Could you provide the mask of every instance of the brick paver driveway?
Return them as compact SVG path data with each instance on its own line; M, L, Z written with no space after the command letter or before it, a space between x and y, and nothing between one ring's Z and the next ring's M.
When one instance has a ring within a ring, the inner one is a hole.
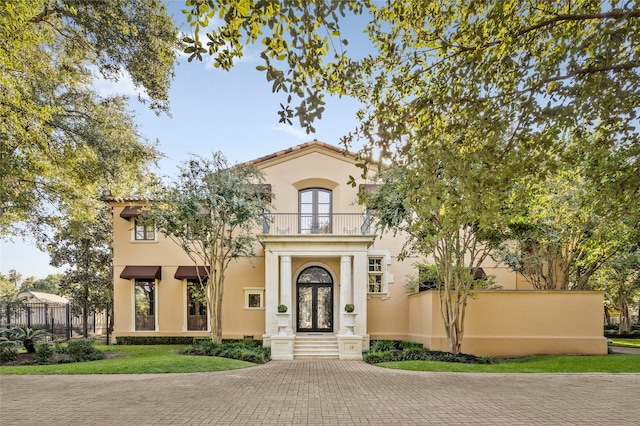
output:
M401 425L452 424L618 425L637 424L640 420L640 374L481 374L406 372L373 367L361 362L313 360L273 361L265 365L241 370L211 373L143 375L45 376L0 376L0 421L2 425L121 425L278 424L357 425L378 424Z

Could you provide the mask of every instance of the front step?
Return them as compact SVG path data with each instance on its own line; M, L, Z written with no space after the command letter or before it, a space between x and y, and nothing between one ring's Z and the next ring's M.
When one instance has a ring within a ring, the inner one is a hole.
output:
M297 334L295 338L293 358L298 359L320 358L325 359L339 359L339 348L336 336L331 334L327 335L311 335Z

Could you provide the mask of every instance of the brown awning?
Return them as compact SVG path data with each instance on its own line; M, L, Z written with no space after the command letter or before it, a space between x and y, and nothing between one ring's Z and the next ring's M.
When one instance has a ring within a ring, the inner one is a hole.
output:
M482 267L479 268L470 270L470 273L473 273L474 276L474 280L480 279L486 277L486 274Z
M201 278L204 278L208 276L208 272L209 268L204 266L198 266L196 271L196 266L179 266L174 276L175 279L198 279L198 273Z
M161 266L126 266L120 275L120 278L127 279L137 278L140 279L161 279Z
M140 216L142 208L144 207L141 206L126 206L122 211L120 214L120 217L127 219Z

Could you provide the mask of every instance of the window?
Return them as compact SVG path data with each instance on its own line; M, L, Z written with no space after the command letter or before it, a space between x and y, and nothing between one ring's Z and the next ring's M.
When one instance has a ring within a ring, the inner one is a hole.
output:
M299 191L299 214L300 218L299 225L299 230L301 234L330 234L331 232L332 191L328 190L316 188Z
M387 250L369 250L368 265L367 271L368 277L368 293L388 296L388 285L393 282L393 275L389 273L388 268L391 262L390 252Z
M152 331L156 329L155 324L155 306L156 302L155 297L155 280L148 280L136 279L134 287L135 308L135 330L140 331Z
M264 309L264 288L258 287L251 287L249 288L244 288L245 294L245 309Z
M187 331L206 331L208 328L206 291L206 284L200 284L199 280L188 279L186 288L187 290Z
M383 258L374 258L370 257L368 260L368 293L380 293L385 292L384 286L383 263Z
M134 232L134 239L138 241L151 241L155 240L155 229L153 224L143 222L139 219L135 219Z

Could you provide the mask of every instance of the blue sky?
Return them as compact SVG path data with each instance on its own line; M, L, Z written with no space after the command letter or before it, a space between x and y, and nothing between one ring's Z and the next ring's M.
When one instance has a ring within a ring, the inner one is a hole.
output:
M278 123L278 105L286 99L286 95L271 93L271 84L266 81L263 73L256 71L255 67L260 64L258 56L260 46L249 46L244 58L229 72L214 69L210 60L188 62L184 56L180 58L170 90L171 118L166 115L157 116L137 101L137 95L130 81L125 76L116 83L100 82L96 86L103 94L118 93L132 95L130 105L136 117L140 132L151 141L157 140L159 149L166 157L159 162L158 174L170 176L177 170L177 165L191 153L206 155L214 151L221 151L233 162L242 162L256 158L315 139L338 146L339 138L356 127L355 113L358 103L349 99L328 98L325 112L322 119L315 124L316 133L308 135L297 126L286 126ZM36 249L32 242L15 239L11 241L0 241L0 272L7 274L9 270L15 269L25 277L43 278L49 274L61 271L49 266L49 255ZM348 34L349 44L346 50L354 56L360 56L367 50L366 37L362 32L365 20L350 18L341 25L343 34ZM189 30L180 11L185 1L167 1L169 11L184 30Z

